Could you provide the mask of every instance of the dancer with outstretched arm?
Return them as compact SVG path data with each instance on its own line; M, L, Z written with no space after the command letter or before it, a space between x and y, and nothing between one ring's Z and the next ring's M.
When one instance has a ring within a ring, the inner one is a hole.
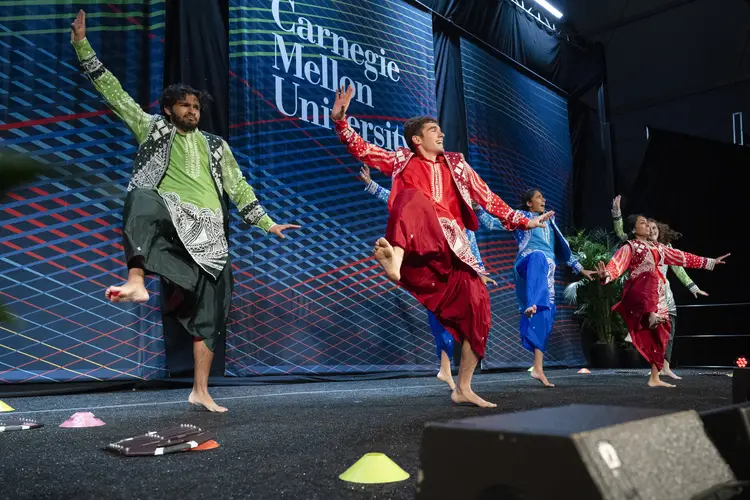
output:
M150 298L145 286L145 276L151 274L161 277L161 304L163 317L170 317L185 332L193 337L194 383L189 402L215 412L226 412L227 408L217 405L208 393L208 377L217 340L225 333L232 292L231 262L225 228L228 224L228 214L223 195L224 191L238 207L240 216L247 223L284 239L283 231L301 226L275 223L259 203L252 188L246 181L227 143L220 137L199 130L198 125L202 109L211 98L208 94L183 84L175 84L164 89L160 103L160 114L149 115L127 94L113 74L106 69L87 40L85 13L81 10L72 25L71 42L86 75L117 117L127 125L138 143L123 214L123 241L128 273L125 285L108 287L104 295L112 302L146 302Z
M677 313L676 304L669 280L665 279L663 290L665 295L670 321L670 337L666 348L664 364L660 374L678 380L682 378L673 372L670 365L672 352L676 333ZM672 247L672 242L680 238L682 234L672 229L668 225L649 218L649 241L656 242ZM708 296L708 294L699 288L688 275L684 268L677 266L669 266L662 262L659 266L660 273L666 278L669 269L689 291L695 298L699 296ZM612 214L615 232L621 240L626 241L627 237L623 229L623 223L621 209L621 198L619 194L613 201Z
M520 335L522 346L534 355L531 377L538 380L546 387L555 387L547 378L543 369L543 362L549 338L553 328L556 311L554 281L557 263L565 263L576 273L591 279L596 273L583 268L574 255L568 243L552 217L548 222L547 227L533 229L529 231L516 230L512 232L519 248L514 266L514 278L520 315ZM530 218L541 216L546 210L546 200L539 189L529 189L521 197L521 213ZM480 208L477 212L480 223L491 229L503 229L496 219L484 210Z
M435 342L438 359L440 363L437 379L448 384L452 391L456 388L452 375L451 366L453 355L454 344L452 335L441 325L433 313L427 310L428 323ZM369 166L363 165L360 170L359 179L366 184L365 191L387 204L391 191L381 186L371 178ZM480 271L485 271L484 266L479 250L475 233L467 228L466 233L470 244L472 253L477 261ZM479 275L485 285L493 284L498 285L495 281L485 275ZM488 218L492 220L499 226L501 225L497 219L488 214Z
M630 239L626 241L607 264L600 262L596 270L603 283L610 283L629 269L630 274L625 284L621 300L612 308L623 317L633 344L651 366L651 373L648 383L649 387L675 387L660 379L659 373L664 364L665 353L671 328L666 300L663 289L666 279L658 268L660 263L690 268L713 270L716 265L724 264L727 254L716 259L701 257L669 247L660 243L648 241L650 232L648 220L644 215L633 215L628 218Z
M472 392L471 381L475 367L484 354L491 320L488 290L480 277L482 273L472 252L464 229L476 230L479 224L472 208L472 200L500 219L508 229L530 229L541 226L554 214L550 213L531 220L511 208L495 194L467 163L462 154L445 152L443 146L444 135L435 119L428 117L413 117L404 124L404 134L408 148L389 151L364 141L349 125L345 115L354 93L354 87L337 91L332 115L337 133L349 152L358 160L393 178L386 235L375 243L374 255L389 279L403 287L428 309L462 346L458 380L451 397L455 403L468 403L483 407L497 407Z

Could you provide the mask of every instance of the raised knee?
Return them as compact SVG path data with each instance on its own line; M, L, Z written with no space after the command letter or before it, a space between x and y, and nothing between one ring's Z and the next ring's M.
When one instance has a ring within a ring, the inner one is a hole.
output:
M548 265L547 257L543 253L538 251L533 251L528 257L528 264L537 267L547 267Z

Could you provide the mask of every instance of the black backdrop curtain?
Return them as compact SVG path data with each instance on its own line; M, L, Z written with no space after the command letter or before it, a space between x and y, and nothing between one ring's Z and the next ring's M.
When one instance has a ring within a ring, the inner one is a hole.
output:
M602 127L606 111L592 109L578 98L588 90L605 84L606 72L603 47L599 44L589 44L584 47L568 42L565 37L551 33L539 25L517 6L505 0L414 0L418 4L433 12L433 31L435 54L435 69L438 118L446 135L446 148L467 154L468 141L460 55L460 41L462 37L469 37L495 50L498 56L527 75L568 97L574 173L574 225L579 228L610 227L608 206L614 195L614 179L612 163L607 161L610 141L602 139L603 134L610 134L608 129Z
M590 44L585 47L579 47L568 42L565 37L552 34L542 28L516 5L504 0L417 0L417 2L451 23L465 31L559 88L572 95L579 95L589 88L603 80L605 71L603 47L599 44Z
M578 229L602 228L612 231L611 204L614 195L614 171L605 160L605 147L602 141L602 131L599 113L578 99L570 98L568 105L574 179L573 208L573 222Z
M750 288L737 286L738 272L749 257L745 240L744 214L747 202L743 186L731 185L732 180L742 179L750 162L750 148L692 136L650 128L650 137L645 156L630 196L622 201L623 214L641 213L665 221L684 236L674 243L675 247L706 257L717 257L726 253L732 253L726 266L718 266L714 272L688 271L691 277L704 290L710 293L710 297L701 299L701 303L719 302L723 303L750 302ZM693 298L681 285L673 287L678 304L696 303Z
M435 61L436 98L438 110L438 120L446 136L444 140L446 149L468 155L467 119L465 105L460 50L460 32L449 23L437 16L433 16L433 34Z
M169 0L166 7L164 84L185 83L199 90L209 91L215 101L203 112L200 123L201 129L227 139L229 134L229 123L228 119L229 105L228 8L228 0Z
M201 112L200 129L229 139L229 82L228 21L229 13L228 0L168 0L166 7L164 87L174 83L185 83L199 90L208 91L215 101ZM179 322L163 317L167 369L172 377L190 374L193 370L192 338L183 330ZM225 334L216 343L216 349L210 375L223 376L225 364Z
M736 181L742 179L750 162L750 148L667 131L649 128L650 137L644 159L630 196L622 201L623 215L639 213L664 221L684 235L673 244L676 248L707 257L715 257L731 253L725 265L717 265L713 272L688 269L689 277L710 296L696 298L668 272L678 309L677 336L673 357L680 365L731 366L736 358L748 353L747 316L750 311L750 289L742 285L744 264L750 256L747 249L744 216L747 203L743 184Z

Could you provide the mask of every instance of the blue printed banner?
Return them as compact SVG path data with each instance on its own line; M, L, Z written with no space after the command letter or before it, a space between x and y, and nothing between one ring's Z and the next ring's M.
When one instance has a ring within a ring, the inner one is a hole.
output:
M565 231L572 218L572 160L567 105L565 99L472 43L462 39L461 44L462 67L467 113L470 163L495 192L512 206L519 207L521 194L530 189L540 189L547 200L547 208L555 211L557 224ZM513 266L518 248L512 235L506 231L492 232L480 229L477 234L480 250L489 273L498 277L498 288L491 289L492 317L493 326L488 341L486 356L482 368L529 367L534 358L521 345L519 332L520 314L515 292ZM572 308L563 302L562 293L569 271L563 265L558 267L555 280L557 315L545 359L546 365L572 365L584 363L578 326L572 319Z
M232 243L236 284L228 337L227 371L232 374L324 373L427 369L435 366L435 353L424 309L404 291L389 283L371 257L374 242L385 234L388 207L368 194L357 177L361 165L348 155L333 131L331 112L336 87L353 85L356 93L349 111L351 125L367 140L390 150L404 145L402 122L414 115L435 115L432 26L430 15L399 0L317 0L313 2L273 1L252 4L237 0L230 2L231 145L266 209L277 222L300 223L304 227L283 241L238 224L233 226ZM372 179L389 188L390 180L373 170Z

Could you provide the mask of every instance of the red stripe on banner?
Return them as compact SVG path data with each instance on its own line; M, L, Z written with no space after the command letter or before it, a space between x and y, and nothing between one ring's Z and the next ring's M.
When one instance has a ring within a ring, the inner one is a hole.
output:
M116 329L109 332L99 332L69 319L35 305L22 300L0 291L1 294L5 295L9 298L28 305L37 309L71 322L77 325L93 331L100 334L98 336L78 343L65 349L59 349L37 359L31 360L21 365L12 368L17 369L22 368L37 361L45 359L60 353L64 353L85 344L91 343L105 336L117 342L111 349L119 345L126 344L134 348L138 351L144 351L150 354L160 354L140 348L130 342L137 339L141 334L136 332L135 336L129 339L119 341L111 335L121 330L130 327L141 321L144 318L140 318L129 324L121 326ZM68 368L77 363L88 360L92 357L106 351L96 351L86 356L76 359L62 366L61 368ZM28 380L43 376L56 370L52 369L46 372L37 374ZM10 372L12 369L0 371L0 375ZM137 365L124 373L127 373L141 365ZM153 324L146 332L157 325ZM107 367L114 362L102 366Z
M102 110L83 113L64 115L39 119L4 124L0 124L0 131L35 126L40 125L44 125L66 121L90 118L112 113L112 110Z
M92 251L104 257L109 257L111 261L121 266L125 266L125 263L98 249L90 249ZM50 194L36 186L29 189L40 196L47 196ZM71 226L83 233L90 233L89 229L79 224L75 223ZM28 222L40 228L47 228L48 226L34 219L28 219ZM71 222L71 220L59 214L50 214L56 219L66 223ZM112 242L109 238L97 233L90 235L102 241L107 242ZM77 239L71 240L80 247L89 249L88 245ZM54 234L67 239L67 234L55 229L50 231ZM119 279L120 277L107 270L96 266L92 266L97 269ZM106 227L111 227L111 225L102 219L98 218L93 220ZM90 216L89 212L79 209L73 209L77 214L85 216ZM48 243L35 237L26 236L41 244ZM17 201L24 201L27 199L16 194L14 197ZM121 251L124 247L115 243L110 244ZM66 254L66 252L58 247L51 247L62 254ZM54 199L60 201L64 207L70 204L59 199ZM18 233L21 231L13 227L11 231ZM16 217L23 217L23 215L17 212ZM5 211L15 212L12 208ZM11 228L12 226L6 225L5 228Z
M4 211L14 216L14 217L18 217L22 218L25 216L24 215L17 211L13 209L9 208L4 208Z

